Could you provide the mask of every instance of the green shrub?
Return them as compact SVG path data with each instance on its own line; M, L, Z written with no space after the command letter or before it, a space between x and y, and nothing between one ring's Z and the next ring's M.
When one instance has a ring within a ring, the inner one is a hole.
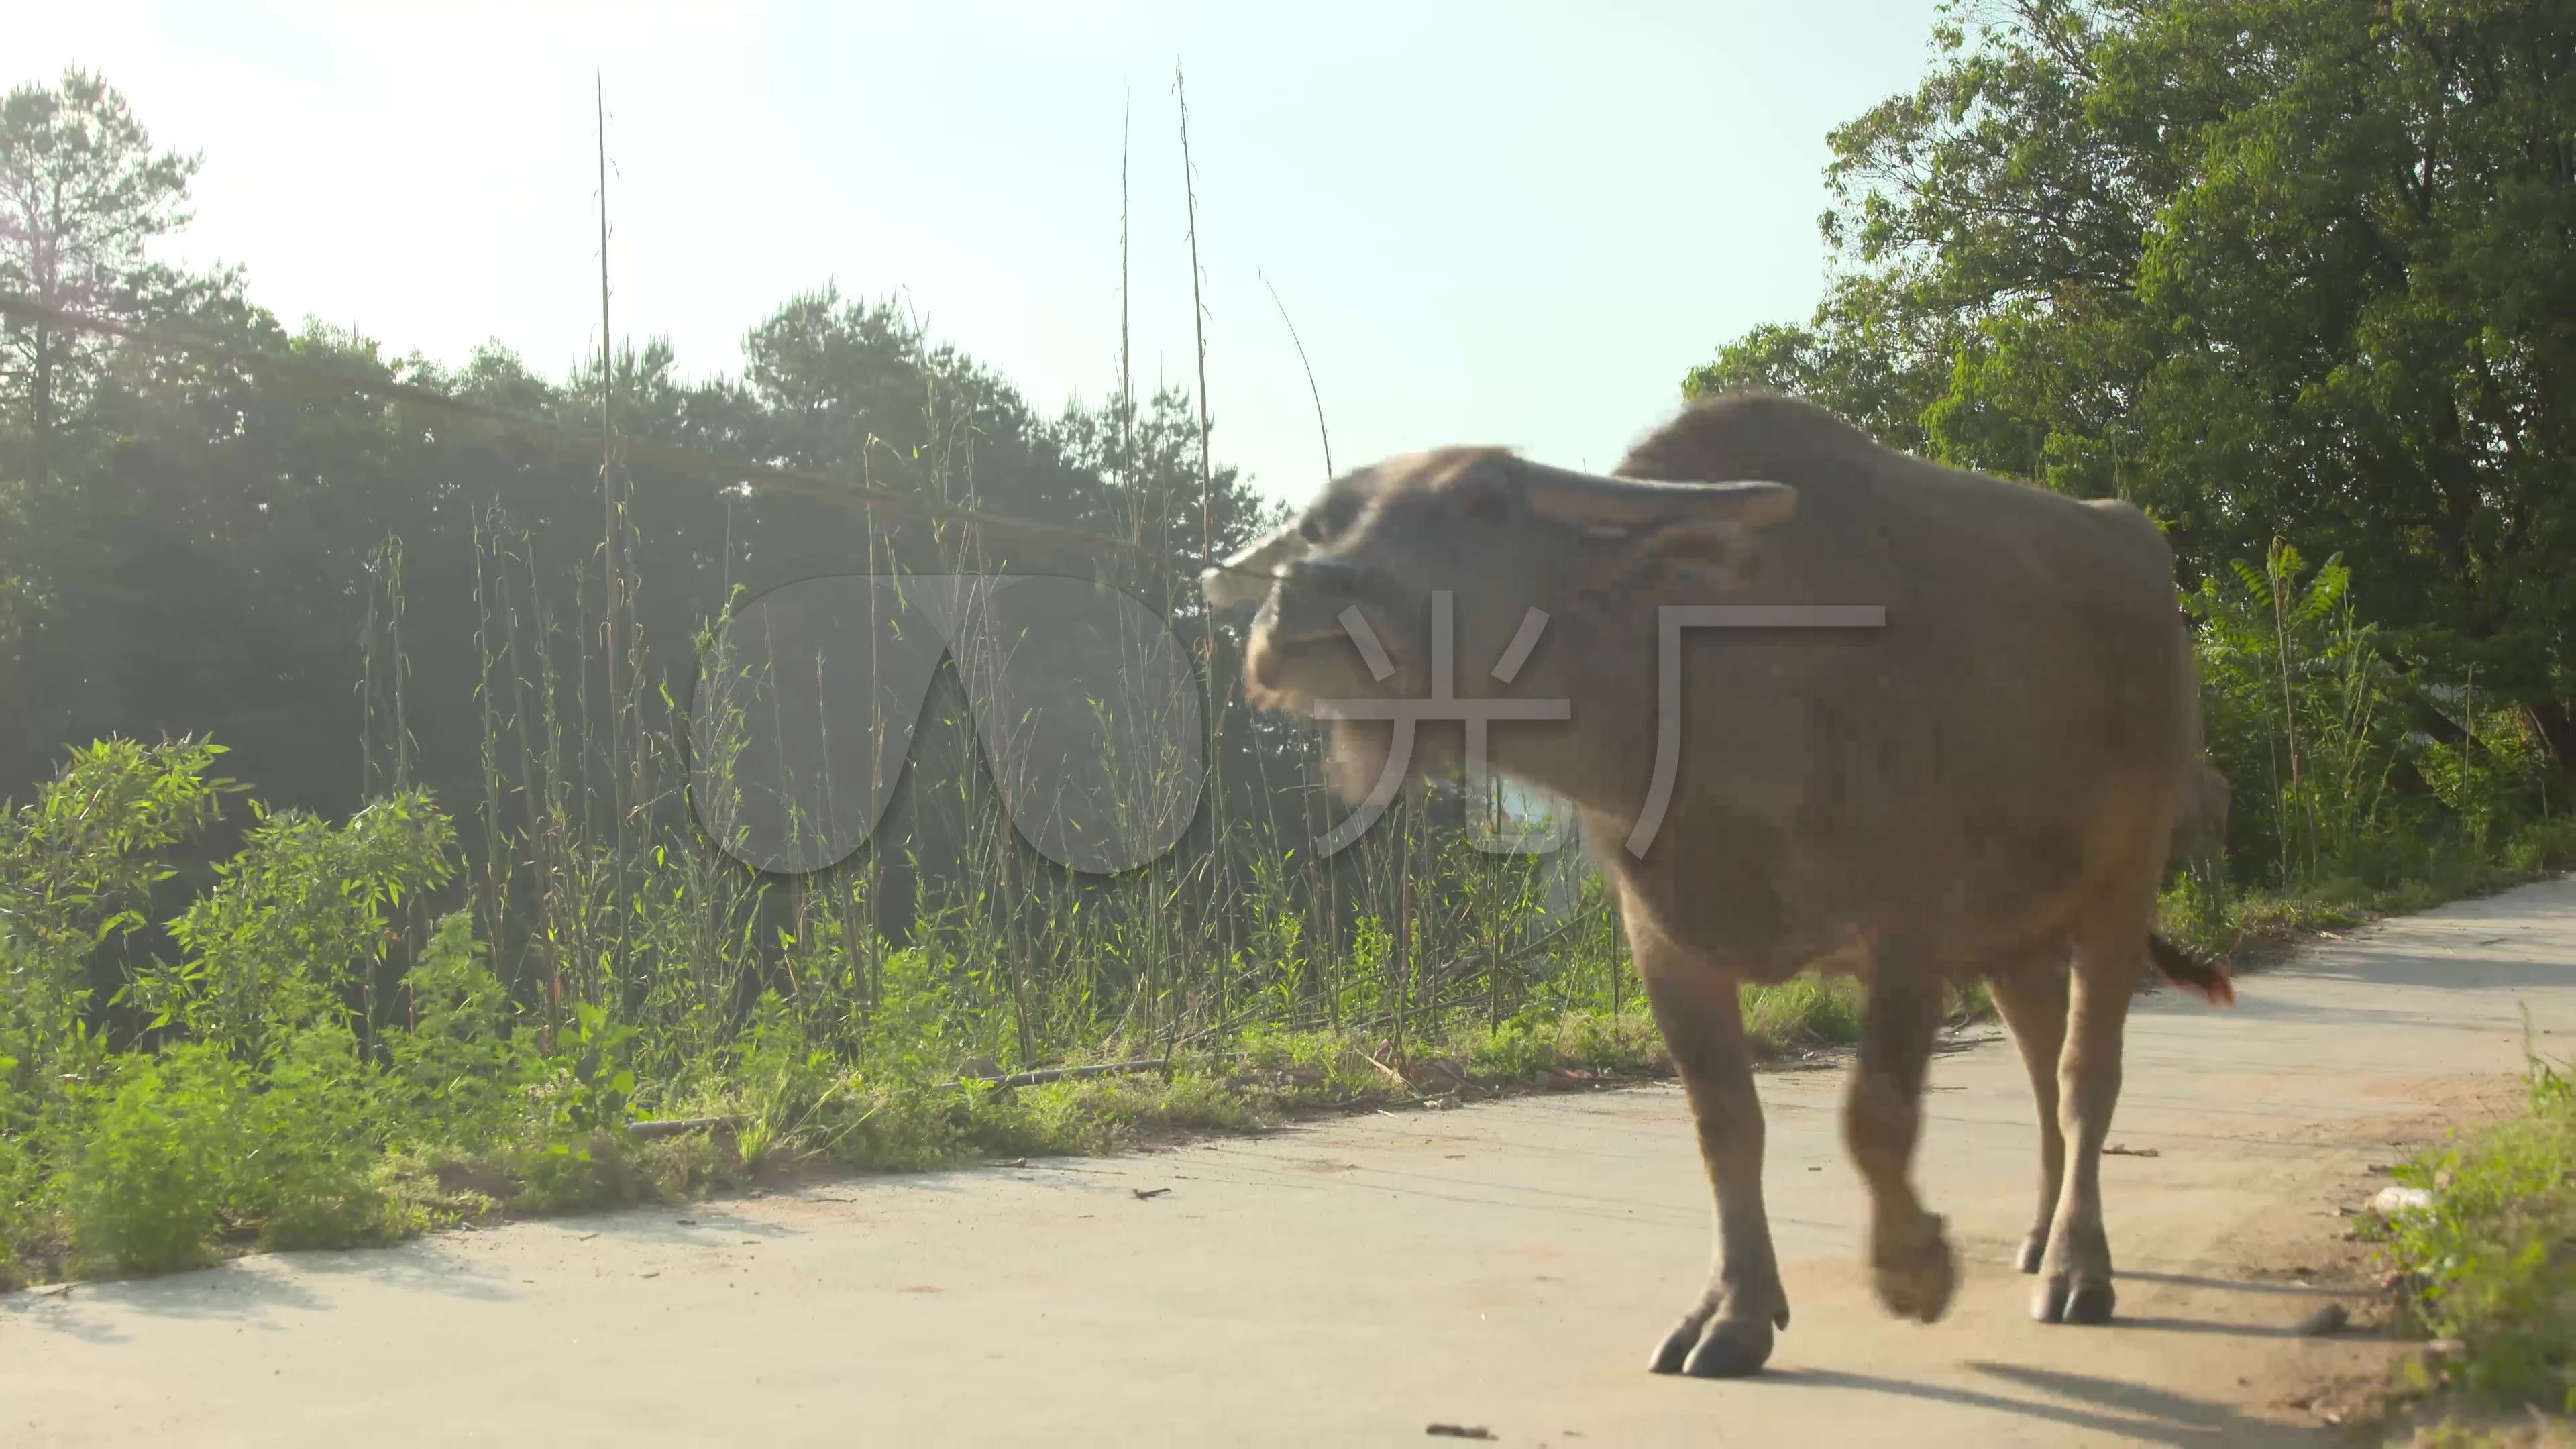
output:
M630 1101L638 1080L626 1060L639 1029L631 1024L611 1022L606 1008L585 1001L572 1005L573 1023L556 1033L553 1050L539 1058L540 1073L528 1092L538 1115L536 1130L541 1140L560 1145L620 1129L631 1119Z
M811 1043L801 1021L776 992L768 992L755 1007L751 1030L735 1052L727 1097L740 1121L735 1140L738 1157L744 1165L756 1168L782 1147L791 1151L820 1108L842 1089L830 1052Z
M232 1164L237 1176L230 1198L234 1214L258 1225L261 1245L273 1248L344 1247L393 1241L408 1231L409 1217L381 1185L387 1116L381 1073L358 1057L356 1043L344 1025L334 1022L308 1028L289 1039L243 1106L245 1155Z
M227 1190L242 1159L241 1116L247 1089L245 1069L212 1045L189 1042L155 1056L135 1055L122 1059L111 1093L94 1118L67 1185L76 1263L89 1272L154 1272L195 1265L208 1260L210 1242L223 1227Z
M2430 1210L2399 1213L2388 1226L2388 1251L2420 1284L2409 1315L2420 1333L2460 1341L2464 1351L2450 1364L2450 1386L2477 1400L2508 1406L2534 1405L2553 1412L2576 1414L2576 1084L2534 1057L2528 1116L2494 1125L2419 1155L2396 1170L2396 1181L2431 1193Z
M508 1205L517 1210L537 1213L564 1212L612 1206L655 1197L655 1178L638 1160L632 1143L620 1132L596 1132L512 1155L509 1165L519 1184L517 1194Z
M155 1013L155 1028L178 1026L190 1039L224 1044L248 1060L264 1053L279 1035L327 1019L347 1018L360 1009L349 997L371 988L393 933L387 918L407 897L442 886L453 872L454 827L416 790L369 805L342 827L293 812L270 814L254 800L257 823L237 857L218 867L218 883L168 927L188 955L174 967L156 963L136 972L135 998Z
M489 968L469 915L459 910L442 918L406 978L412 1025L388 1029L383 1035L392 1070L387 1086L396 1107L399 1135L416 1144L479 1152L498 1146L516 1127L524 1115L524 1089L539 1067L530 1043L513 1032L514 1010L505 987Z

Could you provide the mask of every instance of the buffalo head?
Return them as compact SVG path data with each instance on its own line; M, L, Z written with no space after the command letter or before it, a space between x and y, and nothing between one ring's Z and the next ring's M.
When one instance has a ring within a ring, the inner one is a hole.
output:
M1203 575L1205 596L1217 608L1259 605L1246 657L1246 695L1262 709L1304 713L1326 699L1430 699L1443 672L1456 698L1600 698L1596 675L1605 668L1650 690L1656 599L1677 578L1699 596L1749 575L1759 564L1754 534L1793 515L1798 491L1776 482L1665 482L1601 476L1548 467L1494 448L1448 448L1390 459L1338 478L1290 524ZM1584 793L1562 770L1583 705L1571 725L1517 725L1498 731L1488 745L1496 768L1581 799ZM1356 802L1378 776L1393 732L1383 721L1336 720L1329 777L1337 794ZM1459 726L1431 723L1419 735L1416 757L1427 763L1456 758ZM1447 640L1435 626L1435 595L1449 595Z

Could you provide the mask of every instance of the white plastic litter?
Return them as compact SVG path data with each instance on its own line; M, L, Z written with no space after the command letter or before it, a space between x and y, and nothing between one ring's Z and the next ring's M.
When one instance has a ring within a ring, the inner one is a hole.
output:
M2371 1209L2383 1217L2392 1217L2403 1211L2428 1209L2432 1204L2432 1195L2427 1189L2403 1186L2389 1186L2381 1190L2371 1201Z

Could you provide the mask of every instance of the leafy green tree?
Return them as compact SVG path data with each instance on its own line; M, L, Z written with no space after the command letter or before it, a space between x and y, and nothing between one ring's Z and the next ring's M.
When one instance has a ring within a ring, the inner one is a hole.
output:
M96 75L74 68L56 86L22 85L0 98L0 286L47 308L123 320L141 316L171 279L145 255L147 243L186 224L187 188L198 158L153 150L146 130L120 95ZM36 449L41 474L66 411L77 408L108 346L103 339L61 329L41 315L10 315L0 326L0 383Z
M2227 574L2212 574L2185 601L2198 626L2198 657L2204 688L2204 730L2211 761L2233 784L2231 827L2241 860L2278 885L2292 885L2330 875L2370 873L2370 852L2386 843L2397 805L2392 785L2404 752L2402 719L2413 692L2380 632L2360 619L2350 591L2351 572L2339 557L2312 569L2293 546L2277 539L2261 563L2232 559Z
M2576 33L2562 5L2530 0L2402 0L2373 7L2332 0L2013 0L1944 8L1930 76L1833 133L1825 234L1839 273L1808 327L1762 329L1726 347L1687 387L1766 386L1817 398L1901 447L2085 496L2130 498L2166 523L2192 576L2266 553L2276 535L2346 559L2357 595L2405 640L2541 711L2569 744L2565 652L2576 603L2576 126Z
M1691 399L1740 391L1767 391L1809 399L1853 421L1887 445L1918 453L1927 450L1924 417L1947 383L1938 335L1925 333L1924 319L1905 307L1901 289L1885 279L1859 277L1834 287L1809 324L1763 324L1722 347L1715 361L1693 370L1684 380L1684 394Z

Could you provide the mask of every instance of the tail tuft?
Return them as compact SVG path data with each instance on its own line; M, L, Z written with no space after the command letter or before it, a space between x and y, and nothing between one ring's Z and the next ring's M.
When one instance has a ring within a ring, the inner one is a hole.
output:
M2224 961L2211 962L2202 960L2160 935L2151 934L2149 941L2150 954L2157 969L2167 980L2215 1005L2233 1006L2235 1000L2230 977Z

